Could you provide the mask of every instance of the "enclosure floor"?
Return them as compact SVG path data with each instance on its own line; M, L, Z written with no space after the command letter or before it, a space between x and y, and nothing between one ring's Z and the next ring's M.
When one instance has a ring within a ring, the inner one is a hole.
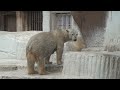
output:
M91 79L87 77L82 76L84 77L67 76L63 76L60 72L58 73L50 73L46 75L37 75L39 74L29 75L27 74L25 69L21 69L21 70L12 71L0 72L0 79Z
M24 60L16 60L8 59L10 60L2 59L4 60L0 60L0 79L90 79L90 76L89 78L84 76L80 77L72 76L64 76L66 75L63 76L61 72L47 72L47 74L45 75L33 74L35 75L28 75L27 72L26 65L26 61ZM16 69L17 66L18 69Z
M91 77L87 77L83 76L80 77L76 76L68 76L70 75L65 76L65 74L63 77L62 72L48 72L47 75L37 75L39 74L29 75L27 73L26 67L27 63L26 60L22 60L10 59L0 59L0 79L91 79ZM100 51L102 48L89 48L85 49L82 49L84 50L80 53L88 54L89 53L96 53L101 54L105 53L103 54L113 55L120 56L120 52L114 52Z

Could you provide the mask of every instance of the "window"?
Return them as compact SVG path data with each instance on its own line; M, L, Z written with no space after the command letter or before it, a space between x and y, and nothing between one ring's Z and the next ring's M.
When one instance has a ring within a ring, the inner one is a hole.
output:
M42 11L28 11L27 15L27 19L28 21L27 22L29 32L30 30L37 31L42 31Z
M73 22L72 18L72 14L71 16L70 11L52 11L51 16L51 30L60 29L68 29L72 28L72 23L73 25L72 20Z
M6 31L15 32L16 30L16 13L12 13L14 14L4 15L4 31Z
M70 29L71 27L71 15L69 14L56 14L57 26L57 28L62 29Z
M14 11L0 11L0 31L4 31L15 32L16 30L16 12Z

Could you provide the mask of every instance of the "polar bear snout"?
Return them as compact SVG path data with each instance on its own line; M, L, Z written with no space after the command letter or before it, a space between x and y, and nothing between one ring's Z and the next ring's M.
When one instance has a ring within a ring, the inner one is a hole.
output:
M77 41L76 37L73 41Z
M77 35L74 35L73 33L72 37L72 41L77 41Z

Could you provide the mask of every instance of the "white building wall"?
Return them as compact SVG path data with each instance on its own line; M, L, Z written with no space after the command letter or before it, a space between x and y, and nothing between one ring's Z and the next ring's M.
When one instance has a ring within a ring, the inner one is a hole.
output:
M110 51L120 51L120 11L109 11L107 22L106 27L105 39L104 43L105 47L105 50Z
M50 11L43 11L43 31L47 31L46 32L50 31Z
M53 14L49 11L43 11L43 31L50 31L50 30L55 28L55 26L53 24L55 23L53 19L55 19L55 18L54 14ZM79 31L81 31L78 29L80 29L75 22L73 18L72 19L72 28L78 31ZM51 11L54 13L55 13L56 12ZM79 32L80 34L81 36L81 33ZM68 12L70 11L65 11ZM61 10L60 12L62 12ZM57 10L57 12L58 12L58 11Z

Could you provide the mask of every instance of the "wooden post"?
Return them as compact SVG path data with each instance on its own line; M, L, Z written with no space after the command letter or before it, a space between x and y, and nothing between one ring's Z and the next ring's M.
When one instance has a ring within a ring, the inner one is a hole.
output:
M22 11L16 11L16 21L17 19L16 23L17 27L17 31L24 31L24 17L23 19L24 15L24 12Z
M4 16L2 14L0 18L1 20L1 29L0 27L1 30L0 31L4 31Z
M28 24L27 20L27 16L28 18L27 14L29 13L25 12L24 13L24 27L25 31L28 31L28 25L27 22Z

